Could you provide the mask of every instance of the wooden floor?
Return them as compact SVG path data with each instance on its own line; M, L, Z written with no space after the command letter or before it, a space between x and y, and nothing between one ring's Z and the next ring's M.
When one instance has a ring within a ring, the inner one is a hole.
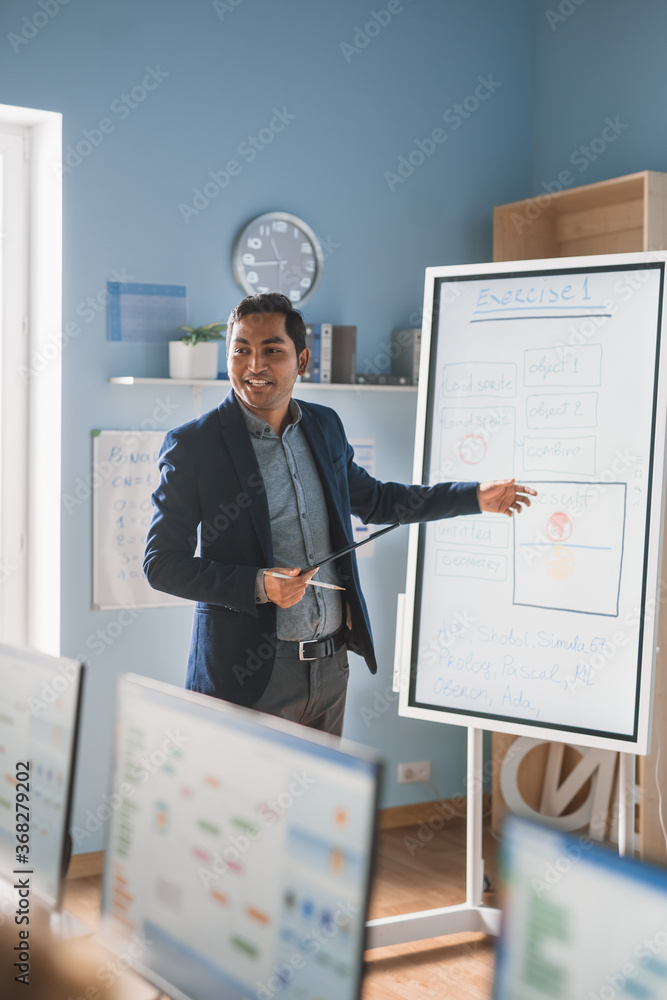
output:
M366 953L363 1000L432 1000L436 998L471 1000L486 1000L490 997L494 961L493 940L479 934L460 934L452 936L371 950ZM453 818L427 843L417 846L417 827L405 827L382 832L379 836L376 870L369 919L464 902L465 895L465 821ZM68 882L64 907L91 927L96 925L100 899L100 878L90 877ZM496 840L488 830L483 841L486 872L494 885L496 878ZM128 983L127 997L156 998L155 988L146 985L145 992ZM494 888L483 897L486 904L496 905Z
M493 940L483 935L467 933L372 950L366 953L363 1000L422 1000L445 997L454 1000L486 1000L490 999L494 960ZM401 828L383 832L379 840L376 871L369 915L370 919L465 902L465 820L453 819L427 843L418 847L417 828ZM491 881L495 884L497 844L492 834L486 831L484 839L485 868ZM493 890L484 895L484 903L495 906L496 898Z

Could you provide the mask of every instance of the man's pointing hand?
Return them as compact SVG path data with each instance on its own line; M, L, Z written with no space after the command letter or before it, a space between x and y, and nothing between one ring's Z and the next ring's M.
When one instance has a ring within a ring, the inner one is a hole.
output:
M512 516L514 511L519 512L524 508L532 505L528 496L537 496L537 491L529 487L521 485L516 485L514 478L505 480L480 483L478 490L479 503L483 512L502 513Z

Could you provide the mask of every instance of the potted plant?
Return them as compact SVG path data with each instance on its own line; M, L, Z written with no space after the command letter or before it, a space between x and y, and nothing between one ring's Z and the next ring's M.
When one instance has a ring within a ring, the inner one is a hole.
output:
M194 328L190 326L181 326L176 329L185 331L185 335L179 340L169 342L169 372L171 378L192 379L216 379L218 374L218 341L224 339L221 331L226 330L227 325L217 322Z

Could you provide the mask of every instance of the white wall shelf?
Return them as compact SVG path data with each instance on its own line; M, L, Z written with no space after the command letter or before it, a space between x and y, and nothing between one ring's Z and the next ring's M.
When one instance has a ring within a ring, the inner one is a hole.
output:
M190 386L193 394L193 403L196 417L201 415L201 388L231 388L231 382L226 379L189 379L122 376L108 378L110 383L120 385L153 385ZM335 390L385 391L416 392L418 386L410 385L371 385L365 384L296 382L295 389Z
M108 378L112 384L133 385L139 384L166 385L185 385L201 387L210 387L225 386L232 387L228 379L194 379L162 378L122 376ZM410 385L372 385L361 383L326 383L296 382L295 388L302 386L304 387L328 390L335 389L387 390L394 391L416 391L418 386Z

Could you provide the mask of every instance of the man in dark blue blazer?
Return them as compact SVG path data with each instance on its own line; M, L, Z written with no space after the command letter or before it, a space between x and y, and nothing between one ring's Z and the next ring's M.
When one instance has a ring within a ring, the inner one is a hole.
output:
M369 618L361 588L354 552L322 567L316 582L330 583L327 588L308 585L319 570L300 570L352 542L351 513L368 523L417 522L484 511L518 512L534 491L509 480L497 483L443 483L430 487L378 482L356 464L339 416L330 407L292 400L293 385L308 363L303 320L286 297L273 293L248 297L230 314L226 352L232 390L219 407L167 433L159 457L161 481L153 496L154 512L147 538L144 571L152 587L197 602L185 687L340 734L347 678L347 648L363 656L372 674L377 671Z

